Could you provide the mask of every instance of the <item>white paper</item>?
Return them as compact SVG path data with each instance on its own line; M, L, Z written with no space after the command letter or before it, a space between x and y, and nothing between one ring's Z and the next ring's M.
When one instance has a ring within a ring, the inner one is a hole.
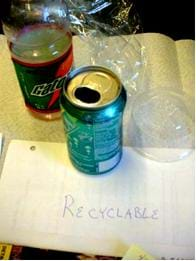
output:
M54 249L106 255L123 256L131 244L135 243L142 246L153 256L171 258L171 257L194 258L194 153L184 160L173 163L160 163L145 159L128 147L123 148L123 157L119 165L112 171L107 174L95 176L86 175L73 168L68 158L65 143L53 143L13 140L9 146L0 182L0 242L6 242L15 244Z

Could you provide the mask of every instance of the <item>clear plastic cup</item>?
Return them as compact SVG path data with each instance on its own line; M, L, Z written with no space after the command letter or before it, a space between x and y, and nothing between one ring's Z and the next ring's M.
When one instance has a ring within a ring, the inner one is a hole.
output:
M179 94L161 89L155 90L138 95L133 104L129 131L128 135L131 143L131 146L144 156L157 161L168 162L179 160L190 154L194 148L194 101L184 94Z

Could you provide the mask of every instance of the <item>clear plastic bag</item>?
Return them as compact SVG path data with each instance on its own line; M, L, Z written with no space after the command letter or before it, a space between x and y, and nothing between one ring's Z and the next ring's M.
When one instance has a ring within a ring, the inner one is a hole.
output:
M107 1L105 0L67 0L66 2L68 6L71 21L72 29L76 34L80 33L84 33L92 29L96 29L100 30L107 35L132 34L142 32L141 22L137 13L133 2L129 0L120 0L116 1L112 0Z
M146 63L145 58L145 48L139 42L135 36L135 33L142 32L142 29L139 17L135 9L133 1L128 0L110 1L102 0L76 0L78 1L67 0L66 2L68 6L70 23L72 32L80 37L88 47L88 51L90 55L90 63L93 65L100 65L108 68L117 74L125 87L129 96L132 96L142 89L142 81Z

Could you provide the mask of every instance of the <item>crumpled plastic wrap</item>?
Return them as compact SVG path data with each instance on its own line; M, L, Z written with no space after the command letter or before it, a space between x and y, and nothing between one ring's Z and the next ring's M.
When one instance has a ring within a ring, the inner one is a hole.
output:
M68 8L71 31L75 34L80 36L84 42L85 45L88 45L88 49L91 57L91 65L100 65L108 68L117 74L125 87L129 96L132 96L142 89L142 80L146 62L145 59L145 49L134 36L137 33L143 32L139 17L135 9L133 1L129 0L70 0L65 0Z
M84 33L91 29L97 29L108 35L131 34L135 33L142 32L142 29L139 17L135 9L134 3L129 0L108 0L110 1L102 0L67 0L66 3L68 5L69 13L71 19L72 31L76 33L81 32L79 33Z

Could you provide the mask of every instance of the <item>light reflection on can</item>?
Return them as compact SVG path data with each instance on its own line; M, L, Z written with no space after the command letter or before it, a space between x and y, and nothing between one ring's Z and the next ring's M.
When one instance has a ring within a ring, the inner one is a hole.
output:
M122 154L122 118L126 100L126 94L125 90L117 76L111 71L103 67L97 66L86 66L72 71L69 76L62 92L60 101L63 120L66 134L69 156L73 165L79 170L88 174L101 174L109 171L115 167L120 161Z

